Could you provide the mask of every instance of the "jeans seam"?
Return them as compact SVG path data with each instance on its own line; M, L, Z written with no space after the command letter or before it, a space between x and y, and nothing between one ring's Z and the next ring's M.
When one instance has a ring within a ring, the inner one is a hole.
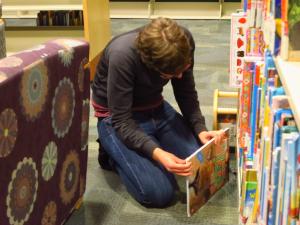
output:
M145 193L139 180L131 167L123 153L119 147L119 146L115 141L113 137L112 140L114 144L117 148L120 154L127 166L131 172L134 178L139 186L139 188L142 194L145 195Z

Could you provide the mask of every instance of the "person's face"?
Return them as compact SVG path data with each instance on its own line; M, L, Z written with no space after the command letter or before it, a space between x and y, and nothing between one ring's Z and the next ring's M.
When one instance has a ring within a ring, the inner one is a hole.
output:
M181 79L184 72L188 70L190 68L191 64L190 63L186 65L183 69L172 74L162 73L164 72L158 72L160 73L160 77L164 79L168 79L167 80L175 78L177 79Z

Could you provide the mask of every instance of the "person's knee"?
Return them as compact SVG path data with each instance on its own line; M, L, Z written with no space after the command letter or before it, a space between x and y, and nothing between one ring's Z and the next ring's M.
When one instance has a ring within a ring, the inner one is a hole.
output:
M142 192L142 200L141 204L142 204L147 207L163 208L164 207L168 206L173 200L175 195L175 191L173 187L170 185L166 185L168 186L160 187L156 187L152 189L145 190L143 194Z

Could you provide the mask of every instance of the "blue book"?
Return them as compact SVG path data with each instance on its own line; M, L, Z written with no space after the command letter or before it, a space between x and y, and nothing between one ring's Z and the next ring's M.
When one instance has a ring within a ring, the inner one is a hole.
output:
M259 96L258 89L259 87L260 73L262 65L261 63L257 62L255 65L252 75L253 76L252 79L253 83L252 88L251 107L250 122L249 126L250 128L250 137L251 139L250 144L250 148L248 152L248 158L253 159L254 154L255 150L255 141L257 125L258 105L260 100L258 96Z
M277 207L277 203L278 185L279 174L280 162L280 155L281 147L278 147L273 151L272 156L272 170L271 175L272 173L271 184L272 190L271 195L271 199L272 199L270 207L268 222L268 225L275 225L276 211Z
M265 59L265 69L264 73L266 77L267 76L269 75L268 70L271 68L276 68L275 65L275 64L272 54L269 49L266 49L264 57Z
M281 95L285 95L285 92L283 87L277 87L279 88L275 88L272 92L271 94L272 96L270 97Z
M286 175L290 172L287 172L287 164L289 149L290 148L288 144L290 140L291 141L295 139L295 127L287 126L281 127L282 131L282 139L281 144L280 163L279 173L278 188L278 194L277 198L276 215L276 220L275 224L282 224L283 219L285 211L284 210L284 204L286 204L287 199L290 193L290 191L286 188L290 188L290 184L287 182L290 182L290 177Z
M282 221L282 224L288 224L288 221L296 217L296 180L295 182L296 174L296 142L299 136L297 133L290 133L290 140L288 140L286 144L287 156L286 172L285 177L284 191L283 200L282 217L280 221Z
M274 53L275 57L276 56L278 55L280 51L281 39L281 35L279 30L277 29L276 29L275 36ZM281 0L275 0L274 3L274 12L275 20L277 21L278 19L281 20ZM277 26L275 27L277 28Z
M291 109L279 109L275 111L273 117L273 121L274 125L273 129L273 149L280 146L281 145L281 141L282 131L280 123L282 115L284 114L290 116L292 116L293 115Z
M290 194L289 199L290 197L290 202L288 208L288 213L290 217L291 220L297 219L298 215L297 216L298 212L297 191L297 146L297 142L299 142L299 135L298 133L294 133L294 139L289 142L288 143L288 169L290 170L291 176L291 187Z

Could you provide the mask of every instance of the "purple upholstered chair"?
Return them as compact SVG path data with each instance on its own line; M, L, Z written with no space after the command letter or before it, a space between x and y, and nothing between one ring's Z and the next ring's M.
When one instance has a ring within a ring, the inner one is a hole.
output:
M88 61L89 46L85 41L69 39L58 39L0 60L0 224L9 225L60 225L66 220L85 191L85 187L87 163L87 149L89 109L89 71L84 67Z

